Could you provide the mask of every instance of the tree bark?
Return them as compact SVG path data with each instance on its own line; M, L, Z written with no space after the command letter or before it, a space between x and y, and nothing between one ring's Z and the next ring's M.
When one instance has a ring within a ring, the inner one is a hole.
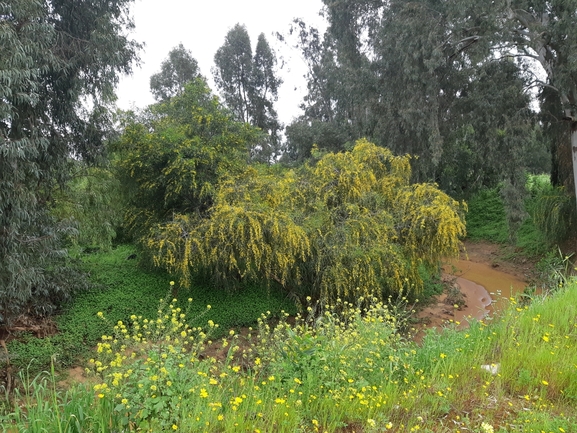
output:
M574 119L572 119L571 124L571 143L572 161L574 180L574 187L576 198L577 200L577 121Z

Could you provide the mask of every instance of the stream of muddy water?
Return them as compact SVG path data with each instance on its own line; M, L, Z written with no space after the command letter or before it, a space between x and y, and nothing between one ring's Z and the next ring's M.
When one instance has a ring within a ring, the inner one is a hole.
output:
M482 304L485 308L484 314L501 310L508 303L508 299L525 290L528 284L513 275L500 271L485 263L478 263L465 260L455 260L449 266L455 271L451 273L458 277L457 282L461 287L461 291L467 294L466 302L474 308L481 308ZM468 289L470 285L474 285L481 286L481 290L477 288ZM490 299L485 298L490 295Z
M444 273L453 277L464 298L465 305L457 308L448 300L446 293L442 295L432 304L423 309L417 316L424 320L426 328L436 327L440 328L448 321L458 322L458 327L463 328L467 327L469 320L474 319L480 320L486 316L505 307L509 298L526 289L527 283L513 275L501 271L488 264L469 261L461 259L452 261L443 267Z

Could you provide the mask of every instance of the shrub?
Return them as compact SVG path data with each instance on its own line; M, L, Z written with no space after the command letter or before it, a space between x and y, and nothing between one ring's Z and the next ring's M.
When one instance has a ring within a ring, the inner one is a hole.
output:
M199 354L208 335L201 328L191 327L185 321L186 313L176 305L177 300L173 299L171 303L161 300L156 319L146 319L141 316L131 315L128 323L119 320L113 327L114 336L103 335L98 344L96 358L90 360L92 370L103 380L94 386L98 398L113 401L114 410L123 426L134 425L166 430L179 425L181 416L180 405L181 397L199 391L190 386L198 374ZM218 326L209 320L207 328L211 329ZM97 315L106 322L104 314L100 311Z
M361 296L385 299L390 295L412 290L418 293L424 285L418 268L436 270L441 259L459 254L459 237L466 233L462 217L465 208L430 184L410 184L409 156L396 157L388 150L360 139L352 151L325 155L313 166L304 166L296 170L281 171L277 168L250 167L243 174L221 183L209 216L202 218L188 214L175 215L172 221L156 226L148 240L148 247L154 255L157 264L180 274L182 285L187 285L195 272L206 270L221 284L254 281L281 288L303 298L309 295L333 300L339 297L353 300Z

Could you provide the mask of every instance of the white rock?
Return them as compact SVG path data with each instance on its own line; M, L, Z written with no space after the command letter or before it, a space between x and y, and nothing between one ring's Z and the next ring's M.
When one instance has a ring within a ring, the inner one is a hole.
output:
M500 363L495 363L497 364L489 364L481 365L481 369L483 369L489 372L494 375L496 375L499 371L500 367Z

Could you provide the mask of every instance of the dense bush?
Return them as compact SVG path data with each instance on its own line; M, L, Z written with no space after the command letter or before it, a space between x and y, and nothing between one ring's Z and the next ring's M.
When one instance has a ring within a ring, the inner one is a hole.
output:
M175 214L170 222L156 226L150 235L147 246L154 255L157 264L179 274L183 285L188 285L195 272L206 270L222 285L246 281L264 282L302 296L355 299L360 296L376 296L382 300L391 294L411 291L419 292L423 285L419 267L435 272L440 260L458 254L460 237L464 235L465 227L461 217L465 208L430 184L410 184L409 156L397 157L387 150L361 139L350 152L323 155L314 165L306 165L294 170L283 170L276 167L250 167L243 173L220 183L210 211L204 217L197 214Z
M154 105L138 116L129 113L124 120L124 131L121 137L113 146L115 166L128 197L127 224L138 240L147 234L152 225L164 222L175 213L204 214L211 207L218 181L226 174L240 172L245 168L249 157L249 149L258 139L259 131L247 124L234 121L231 113L222 106L201 77L189 82L181 94L165 102Z

